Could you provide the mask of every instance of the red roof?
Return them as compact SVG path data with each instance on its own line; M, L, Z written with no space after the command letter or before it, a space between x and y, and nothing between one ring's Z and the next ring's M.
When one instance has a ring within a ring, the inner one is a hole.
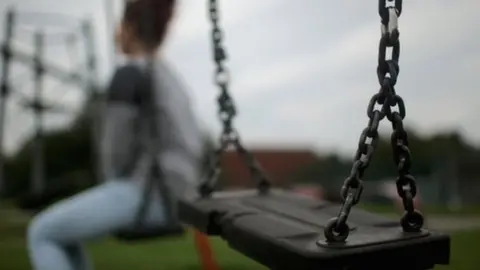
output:
M251 152L275 185L281 185L291 183L293 179L291 179L292 174L306 166L318 161L319 157L312 150L296 149L250 149ZM250 174L248 169L245 165L243 160L236 152L228 151L223 155L222 162L222 166L224 170L224 175L229 186L240 186L245 187L254 185L253 181L250 178Z

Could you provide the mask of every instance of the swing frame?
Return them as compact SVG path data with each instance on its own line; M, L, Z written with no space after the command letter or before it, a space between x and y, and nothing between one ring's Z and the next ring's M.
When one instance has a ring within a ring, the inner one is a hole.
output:
M373 153L374 145L364 154L360 148L356 155L356 162L352 171L352 179L346 183L341 192L345 202L320 223L312 229L312 221L329 207L317 205L323 203L310 198L292 199L293 194L270 188L270 183L253 157L242 145L237 131L233 128L232 120L237 112L227 90L229 76L223 62L227 56L221 42L223 36L218 24L217 0L210 0L210 18L213 25L212 38L216 68L215 81L221 92L219 99L219 115L224 125L219 146L211 163L211 170L199 188L200 197L181 200L179 209L182 220L210 235L218 235L228 242L231 247L271 269L347 269L351 270L376 269L429 269L438 264L449 264L450 240L448 235L423 229L423 216L408 203L415 194L415 190L401 190L404 184L397 182L399 193L403 198L407 212L402 219L403 231L398 229L398 221L392 227L392 221L376 224L369 224L370 216L360 210L351 208L359 201L362 190L361 182L354 181L363 175L363 170L369 165L361 163L360 157L366 153L368 160ZM257 189L238 192L214 192L215 183L220 171L220 155L229 145L233 145L246 162L252 174L252 178L257 180ZM392 112L387 101L382 102L385 113L373 110L375 104L371 105L372 116L377 122L386 116L390 120L396 120L405 114L403 102L400 97L395 95L395 101L399 103L400 113ZM386 0L379 0L379 9L385 26L385 10L390 17L401 11L401 0L394 1L388 0L394 7L387 7ZM324 223L324 238L318 234L318 225ZM408 170L404 163L400 163L399 174ZM371 135L369 128L361 136L365 139ZM345 220L351 215L350 226ZM373 102L377 102L380 96L374 96ZM394 129L402 126L395 122ZM408 178L411 189L413 179ZM389 24L389 31L396 28ZM401 150L409 149L403 144ZM384 72L379 69L379 76ZM385 260L385 265L380 259Z

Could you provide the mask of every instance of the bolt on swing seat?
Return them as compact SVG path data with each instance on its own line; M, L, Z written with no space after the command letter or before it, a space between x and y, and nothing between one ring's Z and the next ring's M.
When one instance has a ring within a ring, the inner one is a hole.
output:
M383 26L389 25L389 35L396 31L396 44L393 38L387 42L388 37L383 31L380 52L388 45L394 47L394 60L385 60L385 55L380 54L378 75L382 85L381 91L372 98L368 112L370 120L369 125L362 133L352 172L342 187L343 204L334 204L284 190L270 188L270 182L252 155L244 148L232 123L236 110L228 91L228 75L224 65L226 54L221 44L222 34L218 24L217 0L210 0L210 17L213 27L212 39L214 48L214 60L217 66L215 80L221 91L219 99L219 116L224 124L219 148L212 156L209 175L199 187L199 197L179 199L179 215L181 220L206 234L223 238L232 248L271 269L301 269L376 270L432 269L436 264L449 264L450 242L448 235L422 228L423 216L413 208L413 198L416 193L415 181L409 172L410 160L407 136L402 123L405 112L403 102L392 89L398 73L398 32L384 16L394 16L401 11L401 0L397 0L394 5L387 8L386 1L391 5L393 0L379 0L379 9ZM400 175L397 181L397 188L406 210L401 222L359 209L351 209L358 202L363 188L360 178L368 165L378 138L378 124L386 115L394 127L392 138L395 161ZM232 144L244 159L254 179L259 180L257 189L231 192L227 191L213 192L220 169L220 156ZM399 105L400 112L392 112L390 106ZM375 103L383 105L381 110L374 110ZM367 136L373 140L369 145L366 141ZM385 73L390 73L391 77L385 78Z

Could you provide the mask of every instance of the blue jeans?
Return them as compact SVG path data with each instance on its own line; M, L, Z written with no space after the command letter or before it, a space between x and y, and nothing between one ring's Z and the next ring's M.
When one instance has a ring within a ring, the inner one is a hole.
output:
M133 224L142 200L143 182L137 181L110 181L85 191L71 198L59 202L38 215L32 221L28 229L28 246L31 262L35 270L86 270L93 268L84 249L83 245L84 241L92 240L107 236L120 229L127 228ZM165 223L164 212L158 196L153 196L146 220L150 224L160 224Z

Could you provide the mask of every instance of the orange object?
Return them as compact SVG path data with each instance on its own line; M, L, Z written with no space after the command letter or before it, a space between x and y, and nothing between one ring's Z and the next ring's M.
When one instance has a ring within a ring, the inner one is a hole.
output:
M207 236L199 231L198 230L194 230L194 236L196 245L202 266L202 270L220 270L219 266L216 260L215 259L211 245L208 236Z

